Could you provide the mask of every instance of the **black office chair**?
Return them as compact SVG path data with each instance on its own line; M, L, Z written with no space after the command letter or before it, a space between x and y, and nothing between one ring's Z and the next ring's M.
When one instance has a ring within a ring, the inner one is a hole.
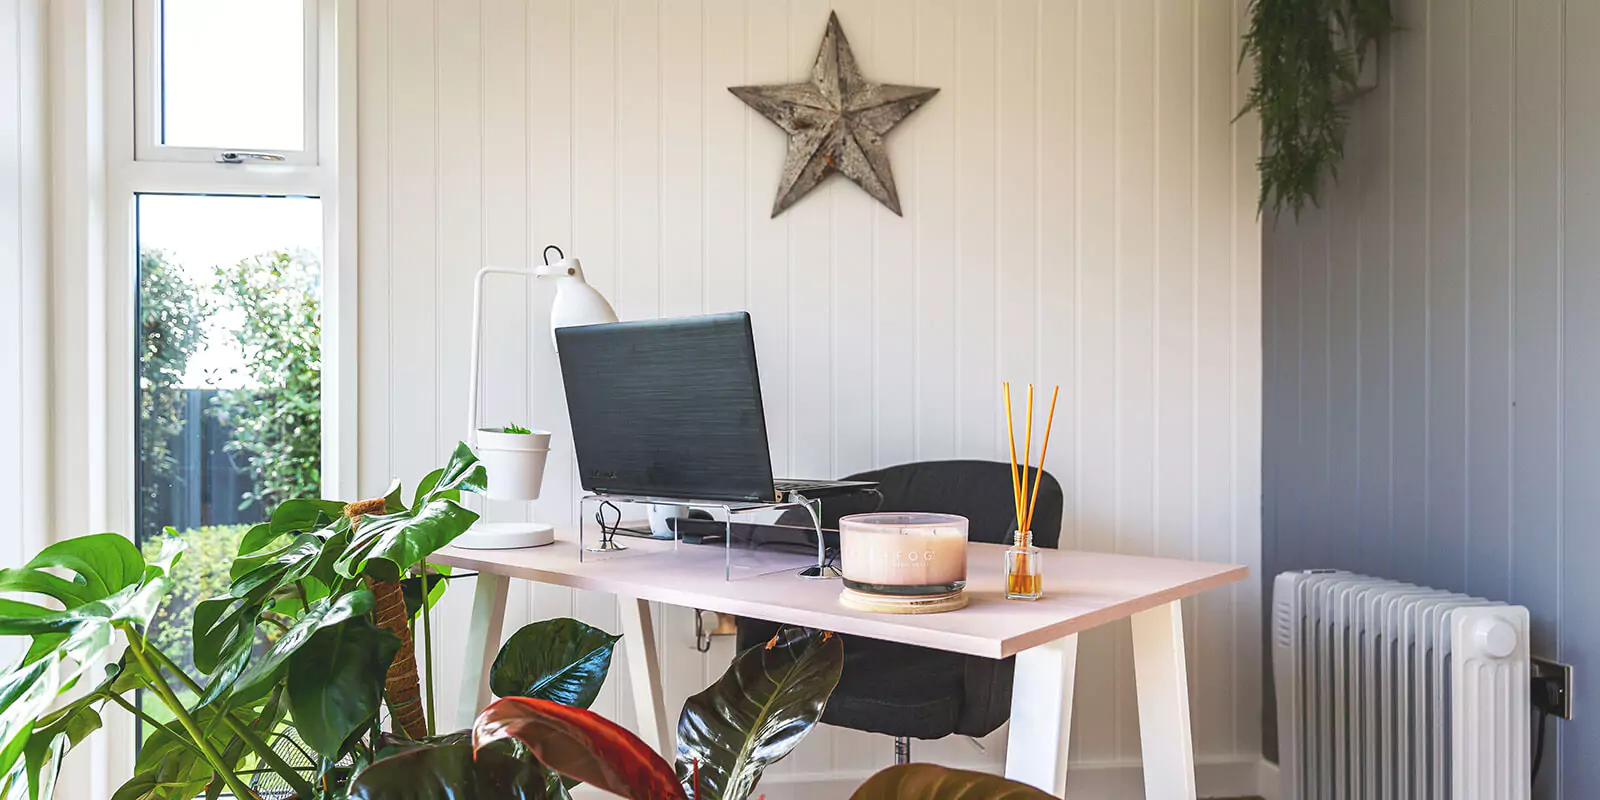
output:
M995 660L857 636L845 636L845 662L841 679L821 718L826 724L892 736L896 738L896 762L910 761L910 738L935 739L954 734L979 737L989 734L1009 718L1014 659ZM853 475L848 479L878 481L881 497L858 495L823 501L823 527L836 528L842 515L875 511L918 511L956 514L969 518L969 539L979 542L1010 544L1015 526L1011 465L990 461L959 460L907 464ZM1039 488L1033 535L1036 546L1054 548L1058 545L1063 508L1061 485L1047 471ZM767 621L741 618L738 623L739 650L770 640L779 626ZM811 520L785 515L782 524L809 525Z

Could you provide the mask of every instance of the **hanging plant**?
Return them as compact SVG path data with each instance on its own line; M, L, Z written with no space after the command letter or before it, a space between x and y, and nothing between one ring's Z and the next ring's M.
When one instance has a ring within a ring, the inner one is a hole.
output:
M1261 122L1262 152L1258 162L1261 182L1258 209L1280 212L1287 206L1298 216L1308 202L1317 205L1319 184L1325 174L1336 176L1348 119L1343 102L1356 92L1363 59L1379 39L1395 28L1390 0L1250 0L1250 26L1244 36L1241 57L1254 60L1254 81L1240 114L1257 111Z

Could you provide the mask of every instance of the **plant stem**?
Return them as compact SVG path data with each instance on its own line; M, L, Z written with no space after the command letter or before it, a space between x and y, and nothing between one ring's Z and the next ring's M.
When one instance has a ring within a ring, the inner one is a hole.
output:
M427 562L421 564L422 588L421 614L423 619L424 651L426 678L426 725L428 736L436 735L434 693L434 666L433 651L434 637L431 630L431 610L429 606L429 575Z
M177 742L197 755L204 757L203 753L187 739L184 733L173 729L170 725L158 721L145 712L129 702L118 694L111 694L107 696L114 702L148 725L164 731Z
M229 789L241 800L260 800L259 796L250 790L228 766L217 753L184 706L147 655L142 638L132 625L124 625L124 632L129 641L129 649L137 660L150 675L152 687L174 715L180 725L189 735L204 758L222 777ZM191 680L179 670L178 674L192 684Z
M312 785L301 778L299 772L280 757L273 748L229 712L218 715L221 722L236 735L265 763L277 772L302 797L311 797ZM203 689L159 650L152 649L150 653L164 668L177 674L193 692L204 695Z

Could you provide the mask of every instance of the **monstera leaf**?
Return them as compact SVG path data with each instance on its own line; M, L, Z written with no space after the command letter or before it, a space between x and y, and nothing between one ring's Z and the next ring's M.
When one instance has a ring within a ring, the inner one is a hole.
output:
M465 532L478 518L477 514L461 506L458 501L462 491L482 492L486 484L485 470L469 447L459 442L447 465L425 477L418 486L412 507L398 507L399 489L395 486L386 497L386 513L364 517L347 550L337 561L336 567L340 575L350 578L363 575L382 581L398 581L412 567Z
M571 618L560 618L528 624L516 632L501 649L490 672L490 685L494 694L501 697L518 696L547 700L578 708L588 708L595 700L608 672L614 648L620 638Z
M0 797L9 800L50 800L65 753L102 726L101 716L87 703L76 703L38 720L22 748L21 757L13 766L10 773L0 777Z
M991 774L948 768L932 764L920 763L895 766L876 773L851 795L851 800L980 800L1053 800L1053 796L1038 789Z
M740 800L750 795L766 767L787 755L820 719L827 700L838 683L843 664L842 639L829 633L785 626L766 644L753 647L740 654L718 682L687 700L678 725L677 776L696 800ZM698 771L698 787L693 785Z
M668 763L630 732L593 712L542 700L508 696L492 703L474 720L473 743L481 755L491 744L513 738L526 746L538 762L559 773L629 800L687 800Z
M376 714L382 702L385 674L401 645L399 640L363 615L317 630L289 660L287 686L289 705L297 731L306 743L326 758L337 759L351 735Z
M348 797L352 800L549 800L565 795L551 794L539 764L491 749L475 753L471 744L456 743L437 746L420 746L377 760L356 776L349 788Z
M116 625L146 626L170 587L167 571L182 551L182 540L171 539L157 560L146 565L141 556L137 567L118 553L122 546L103 536L89 537L109 552L92 555L80 547L48 548L23 568L5 571L5 590L46 594L70 605L59 611L17 613L21 602L0 613L0 635L34 635L34 645L21 663L0 677L0 775L9 775L28 749L37 720L111 645ZM53 568L71 571L77 576L68 580L44 571ZM116 541L130 545L121 537L112 537ZM41 651L40 642L51 645Z
M287 667L289 659L318 632L356 617L370 614L375 602L373 594L365 589L359 589L334 599L325 599L316 603L281 636L266 653L254 659L247 670L235 681L232 691L235 700L249 700L257 696L275 681Z

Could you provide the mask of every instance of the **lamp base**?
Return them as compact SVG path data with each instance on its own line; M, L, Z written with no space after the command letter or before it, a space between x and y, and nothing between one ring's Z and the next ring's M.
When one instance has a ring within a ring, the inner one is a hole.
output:
M554 527L549 524L534 522L509 522L493 523L477 522L466 532L450 543L454 546L465 549L484 550L513 549L551 545L555 539Z

